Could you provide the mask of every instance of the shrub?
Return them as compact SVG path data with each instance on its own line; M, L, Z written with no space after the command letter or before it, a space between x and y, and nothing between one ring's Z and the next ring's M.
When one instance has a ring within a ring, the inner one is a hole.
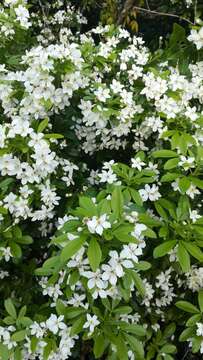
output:
M203 257L202 176L203 156L202 107L203 97L202 26L200 22L187 37L183 28L176 24L166 47L151 53L140 36L131 35L125 29L111 25L98 27L81 34L79 23L86 21L80 13L74 13L74 8L61 9L60 3L54 3L49 14L44 13L42 18L23 1L7 0L0 13L1 29L0 99L1 103L0 134L0 223L1 289L0 358L4 360L37 359L60 360L85 358L126 359L173 359L182 348L180 343L185 341L193 353L203 353Z

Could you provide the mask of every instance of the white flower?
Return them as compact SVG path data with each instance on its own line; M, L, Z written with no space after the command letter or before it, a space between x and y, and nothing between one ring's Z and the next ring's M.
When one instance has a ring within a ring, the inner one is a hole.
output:
M94 289L92 288L96 287L100 289L106 288L105 287L105 283L102 279L101 271L99 269L95 272L93 272L89 271L81 273L81 275L89 279L87 284L89 289Z
M111 226L110 222L107 221L107 216L108 215L104 214L99 217L95 216L94 216L86 222L88 229L91 233L96 233L100 235L102 235L103 231L106 229L111 228Z
M199 31L198 31L194 29L192 29L190 35L188 36L188 40L192 42L193 41L199 51L203 46L203 27L201 27Z
M139 170L140 171L141 171L143 166L145 166L145 163L138 157L134 159L133 157L131 160L132 164L132 168L135 168Z
M114 79L112 81L112 85L111 83L110 87L114 93L118 93L121 92L124 86L118 81Z
M87 314L87 320L85 324L84 323L83 328L89 328L89 334L92 334L93 333L96 326L100 324L100 323L96 315L91 316L90 314Z
M129 350L128 352L128 356L129 360L135 360L135 356L132 350Z
M61 315L57 318L58 317L54 314L51 314L51 315L47 321L46 320L46 325L49 330L54 334L57 334L59 330L67 328L66 327L66 326L64 322L63 321L64 317L65 316Z
M105 102L109 97L110 99L110 90L106 88L99 87L94 93L101 102Z
M196 332L197 336L203 336L203 323L196 323L197 327L197 331Z
M124 273L123 267L128 268L133 268L134 266L132 262L133 261L128 260L128 259L126 260L120 256L118 255L117 251L111 251L110 250L109 255L111 258L109 261L109 264L112 268L117 276L118 277L120 278L121 277L125 274Z
M192 266L192 267L189 273L186 273L187 282L186 282L189 289L191 289L193 292L198 291L201 289L203 289L203 267L195 268L197 267Z
M133 260L134 262L138 262L138 256L142 255L142 248L140 248L138 244L130 243L129 245L125 245L124 244L123 249L120 254L121 258L124 258Z
M199 195L200 193L200 192L192 183L188 189L187 189L186 193L190 198L194 199L195 195Z
M197 222L195 221L197 220L202 217L200 216L202 215L199 215L197 210L189 210L190 215L189 215L191 220L192 220L193 223Z
M203 340L201 343L200 349L200 353L203 354Z
M101 183L104 182L102 183L108 182L106 183L112 184L117 181L117 178L116 173L115 175L111 169L107 171L106 170L102 170L102 172L98 174L99 179L100 177L100 181Z
M35 335L38 338L42 338L45 332L45 323L40 323L40 324L35 321L30 327L31 331L31 335Z
M186 113L185 111L185 116L189 118L192 122L196 120L198 117L197 111L196 107L192 107L192 108L188 106L187 109Z
M12 256L10 247L5 247L7 248L0 247L0 251L2 252L2 256L4 257L6 262L8 262L13 255Z
M195 159L194 157L190 157L186 158L185 156L180 156L179 166L181 166L185 169L183 170L187 170L194 167L195 165L194 163Z
M109 281L111 285L115 286L117 282L117 277L116 270L112 267L110 265L104 264L102 266L102 270L104 271L102 275L102 279L105 281Z
M143 201L147 201L149 199L150 201L154 201L158 200L161 196L161 195L158 190L159 190L158 186L154 184L150 187L150 185L146 184L144 189L140 189L139 192L141 196Z
M23 27L28 28L32 25L31 24L28 20L29 18L29 13L28 11L24 6L20 5L14 9L17 16L17 19Z
M131 234L131 235L135 237L135 238L139 240L143 240L144 236L143 237L142 232L146 230L147 228L145 224L138 223L136 224L135 225L134 229Z
M84 294L80 295L76 293L73 296L67 303L75 307L82 307L87 308L88 306L88 304L85 304L84 306L83 301L85 300L86 296Z

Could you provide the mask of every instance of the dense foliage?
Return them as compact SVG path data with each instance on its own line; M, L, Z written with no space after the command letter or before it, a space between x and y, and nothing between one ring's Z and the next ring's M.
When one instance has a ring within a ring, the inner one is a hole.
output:
M179 354L188 360L192 352L197 360L203 353L203 222L202 203L203 175L203 23L200 19L201 6L191 1L172 3L180 22L173 24L172 32L151 47L151 37L145 42L136 25L130 26L132 18L126 23L126 3L120 1L118 19L105 21L105 6L98 16L104 24L92 27L91 15L89 22L80 9L88 15L92 5L91 1L76 3L77 10L68 2L57 1L48 6L48 2L16 0L5 0L0 9L0 185L0 304L1 308L0 329L0 360L39 360L94 359L123 360L178 359ZM192 15L186 12L189 5ZM185 25L181 26L183 16Z

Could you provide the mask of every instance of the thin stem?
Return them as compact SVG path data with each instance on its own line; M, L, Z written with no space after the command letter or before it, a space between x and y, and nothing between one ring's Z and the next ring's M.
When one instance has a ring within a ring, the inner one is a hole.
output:
M177 18L180 20L182 20L192 25L194 25L194 23L189 20L185 18L174 14L168 13L159 12L157 11L144 8L138 7L139 6L134 6L134 9L139 11L148 13L153 14L159 16L165 16Z
M148 10L151 10L149 5L148 0L144 0L146 1L146 5Z
M194 24L196 22L197 14L197 0L195 0L194 9Z

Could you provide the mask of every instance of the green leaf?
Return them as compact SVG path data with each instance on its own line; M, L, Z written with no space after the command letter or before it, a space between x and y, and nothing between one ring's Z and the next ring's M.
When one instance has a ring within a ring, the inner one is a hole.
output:
M166 170L170 170L171 169L176 168L179 162L179 159L177 158L173 158L175 159L171 159L167 161L164 165L164 169Z
M151 268L151 264L149 262L145 261L140 261L139 263L135 263L134 266L137 270L144 271L146 271L150 269Z
M159 150L154 152L153 151L152 156L155 158L171 158L178 157L178 155L175 151L169 150Z
M128 352L127 347L124 341L122 336L120 335L118 335L115 341L115 343L117 350L117 356L119 360L128 360L128 354L127 354Z
M161 182L171 182L177 179L180 175L179 173L171 173L169 172L165 174L161 177Z
M14 355L14 360L23 360L22 355L22 350L20 348L16 348Z
M203 314L203 290L200 290L198 294L198 301L200 309L200 310Z
M24 316L22 317L21 318L17 320L18 321L16 322L24 327L30 326L33 322L29 317Z
M171 323L167 326L166 326L163 332L163 337L166 339L171 337L175 332L176 328L176 324L175 323Z
M17 243L13 242L11 243L10 244L11 252L13 256L17 258L21 258L22 256L22 252L21 248Z
M139 206L142 206L143 204L142 198L141 197L138 191L134 190L135 189L130 188L130 192L131 196L136 204Z
M119 322L119 327L123 330L127 332L129 332L138 336L142 337L146 335L146 329L141 325L133 324L129 324L125 322Z
M43 268L39 268L35 269L34 273L36 274L34 275L40 276L44 276L51 275L53 273L53 269L46 269L42 267Z
M161 221L154 219L147 214L142 213L140 214L139 215L139 221L143 223L148 226L160 226L162 225Z
M193 243L189 242L184 242L184 245L188 252L195 258L201 262L203 262L203 253L198 246Z
M64 263L68 261L74 254L78 252L84 243L86 239L86 237L82 236L84 237L80 236L82 237L69 241L69 242L63 249L60 256L60 260Z
M18 314L18 318L22 317L26 314L27 308L26 306L23 306L20 310Z
M156 201L155 200L154 205L158 214L166 221L168 221L168 216L166 212L163 208L159 203L160 202Z
M123 224L116 228L117 229L113 231L113 235L120 241L126 243L136 243L137 241L131 234L131 233L133 230L133 226L128 224L129 225L125 225Z
M94 337L94 345L93 349L94 355L96 359L100 358L103 354L105 349L105 339L103 335L101 334L100 334Z
M167 255L165 254L169 254L167 253L174 248L177 242L176 240L170 240L165 242L164 242L160 245L155 248L153 252L153 254L154 258L158 258Z
M192 316L187 320L186 325L188 327L195 326L197 322L199 322L201 319L201 314L196 314Z
M87 311L83 308L77 307L67 307L66 310L65 315L67 318L68 319L72 319L85 313Z
M96 216L97 214L97 209L95 205L92 200L92 199L88 198L90 197L85 197L83 196L79 198L79 203L80 207L84 208L86 211L86 216Z
M190 257L182 242L179 242L178 247L178 251L177 253L179 262L183 271L184 272L188 272L190 269Z
M64 304L59 298L56 303L56 310L58 315L65 315L67 310L67 306L65 305Z
M112 194L111 201L111 206L114 214L118 219L121 215L123 210L123 198L120 186L116 186Z
M57 133L48 133L50 134L45 134L44 137L46 139L61 139L65 137L61 134Z
M22 238L16 239L15 240L16 242L22 244L29 245L27 244L32 244L33 242L33 240L31 236L26 235L24 236L20 237Z
M183 342L181 341L185 341L190 338L194 336L195 334L194 327L190 327L184 330L183 331L180 335L179 340L179 341Z
M191 179L191 181L193 184L201 189L203 189L203 180L198 179L200 178L197 178L190 176L187 178Z
M151 238L155 238L158 236L156 234L152 229L148 228L142 232L144 236Z
M100 264L102 256L102 252L100 246L98 242L95 238L92 238L89 244L88 251L88 259L91 267L93 271L96 271L98 268Z
M192 351L193 353L197 353L200 349L202 342L202 337L196 336L193 337L192 346Z
M193 313L199 313L199 311L197 307L187 301L177 301L175 305L180 309L186 312Z
M188 190L191 184L191 183L188 179L187 177L185 177L181 178L178 182L178 185L181 191L184 193Z
M186 40L185 35L185 31L184 27L183 27L176 23L174 23L173 28L172 34L170 36L169 42L169 46L172 47L173 50L175 45L176 46L180 44L181 42L185 42Z
M1 360L10 360L9 350L8 350L7 346L6 346L1 343L0 344L0 352Z
M86 319L86 317L85 316L81 316L76 320L75 320L71 328L70 335L71 336L76 335L82 331L84 323L85 323Z
M132 308L129 306L120 306L113 310L114 313L119 314L128 314L132 312Z
M139 274L134 271L131 272L131 273L133 277L133 279L135 286L140 294L140 295L144 297L145 295L145 287L143 282Z
M160 350L161 353L172 354L176 353L177 350L175 345L169 344L167 344L163 346Z
M6 300L5 300L4 304L5 308L9 315L15 319L17 318L17 314L15 308L11 299L10 298Z
M143 360L145 359L144 354L144 349L142 343L133 336L129 335L130 334L125 334L125 338L133 352L134 352L136 360Z
M177 215L178 219L179 220L183 220L187 219L190 207L190 203L188 197L185 195L181 195L178 202L178 206L176 210Z
M49 119L47 118L42 121L40 123L37 130L38 133L42 133L43 131L47 126L49 122Z
M18 331L12 334L11 339L14 341L18 342L24 340L27 334L27 330L21 330L19 331Z
M8 325L15 324L16 320L12 317L10 316L8 316L4 318L3 321L4 323Z

